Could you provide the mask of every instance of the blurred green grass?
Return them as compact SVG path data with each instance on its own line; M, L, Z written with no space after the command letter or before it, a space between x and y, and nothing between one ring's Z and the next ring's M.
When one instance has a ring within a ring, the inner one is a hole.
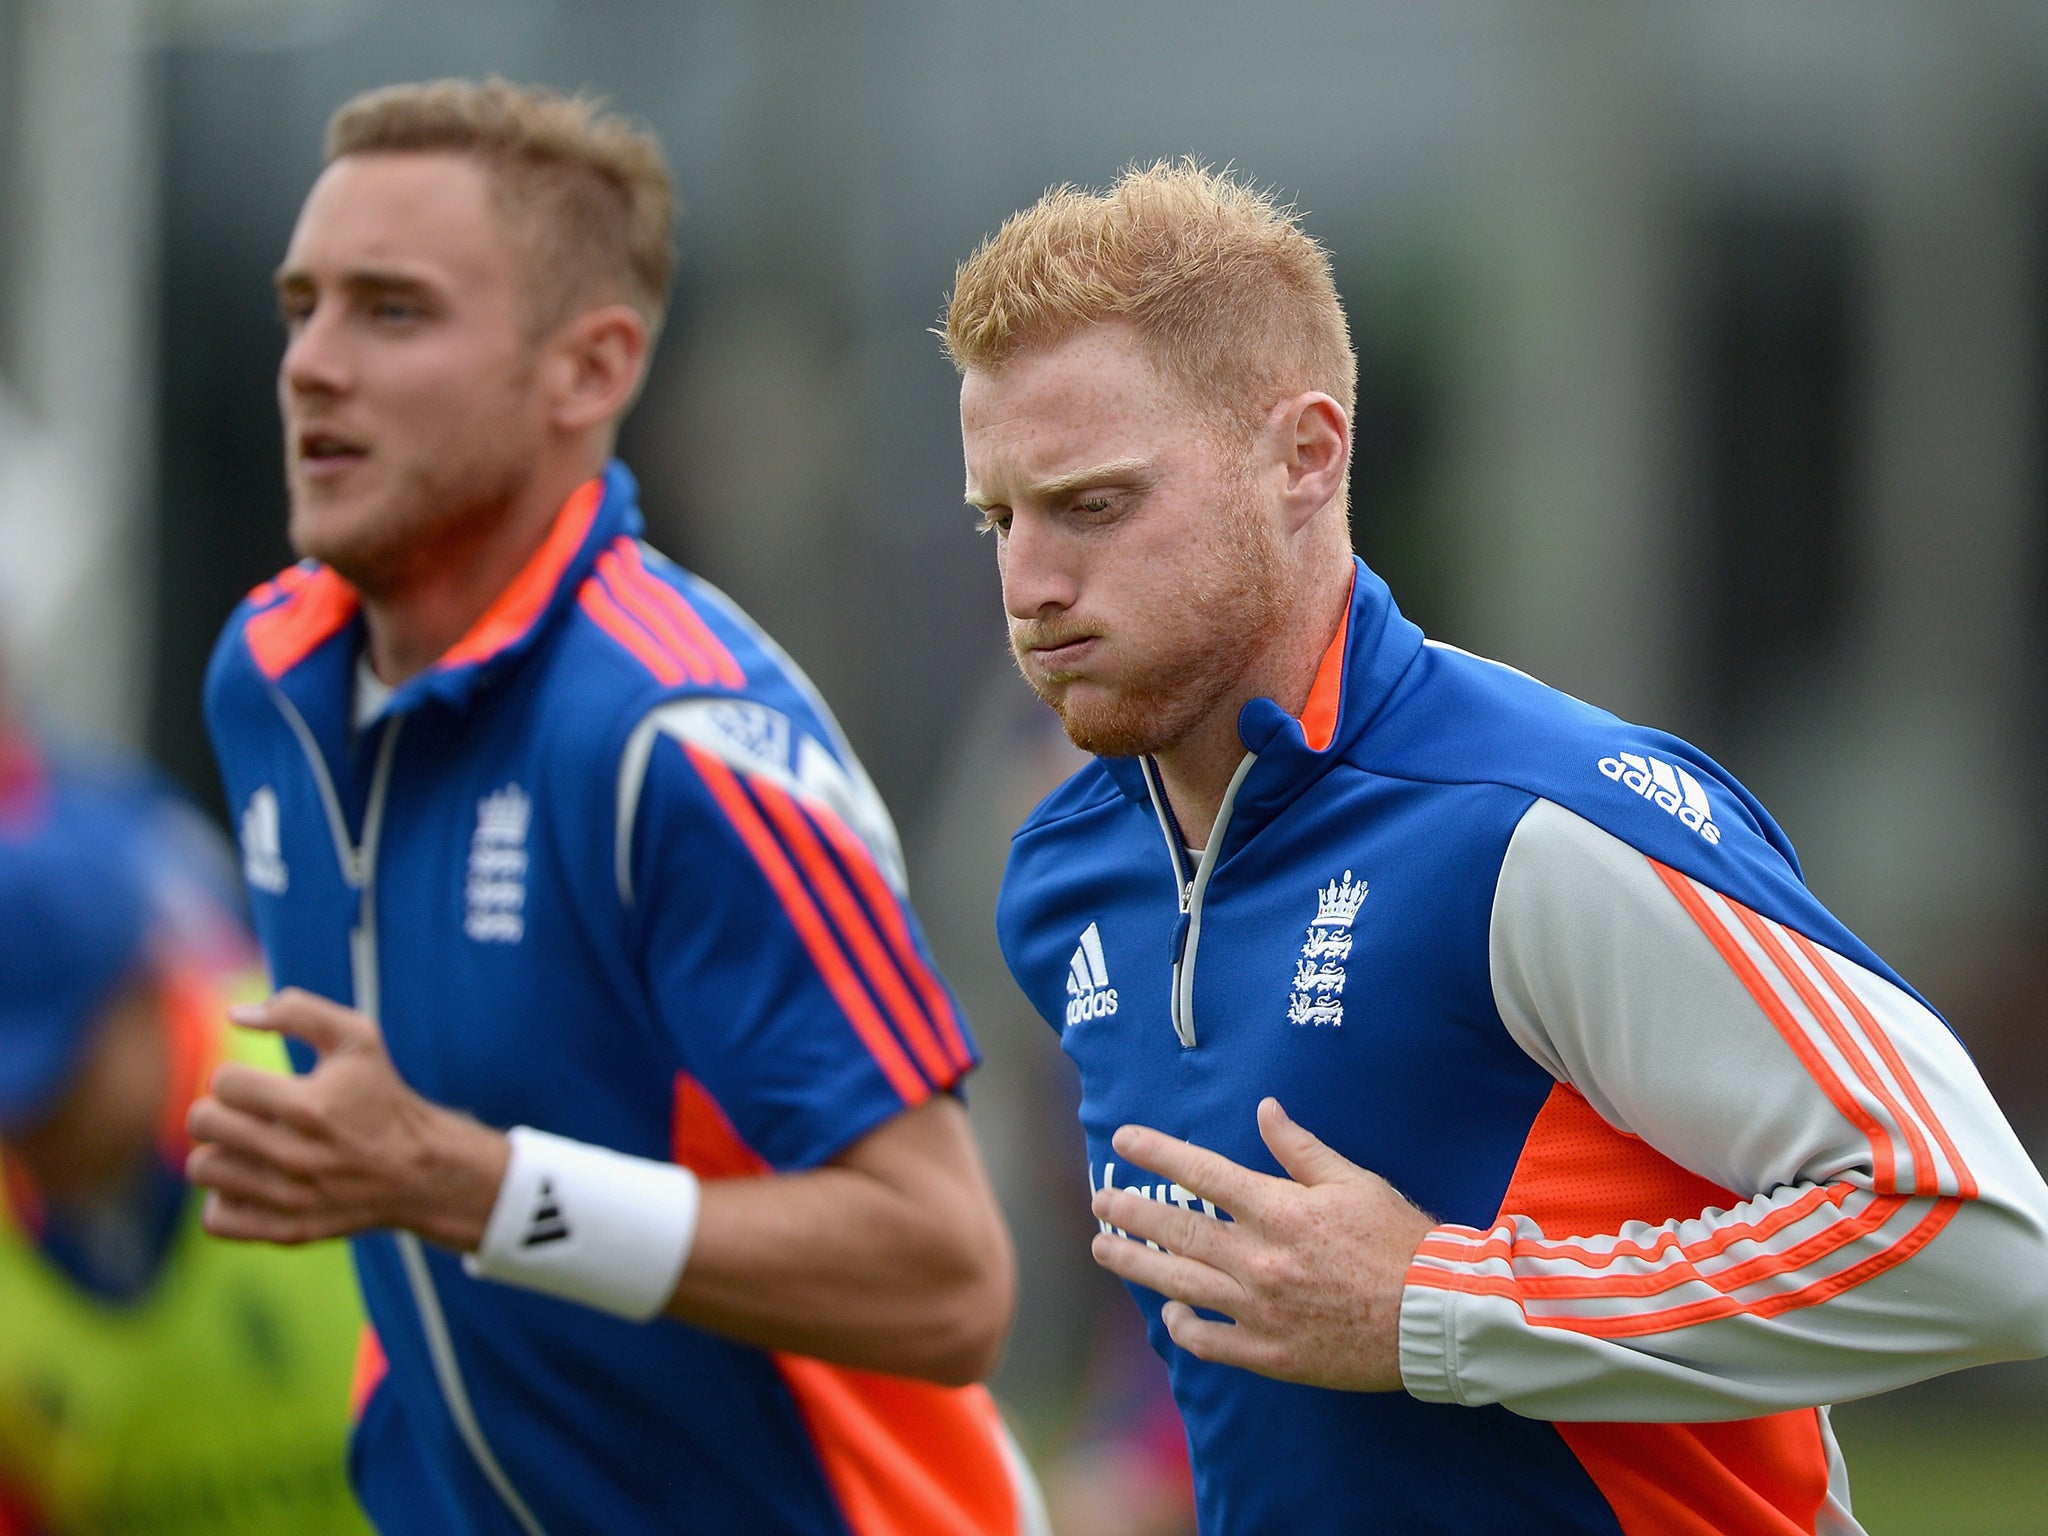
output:
M1905 1394L1837 1406L1831 1418L1848 1466L1854 1513L1870 1536L2048 1536L2048 1413L2038 1406L1989 1402L1951 1402Z

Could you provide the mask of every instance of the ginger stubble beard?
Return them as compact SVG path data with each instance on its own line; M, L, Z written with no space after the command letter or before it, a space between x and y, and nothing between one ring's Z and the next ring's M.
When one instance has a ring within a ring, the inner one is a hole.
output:
M1177 618L1173 642L1126 661L1116 690L1072 697L1072 676L1034 676L1024 657L1029 648L1061 639L1059 625L1024 620L1011 625L1012 653L1027 683L1059 717L1069 739L1082 750L1103 757L1135 757L1169 751L1189 736L1238 686L1268 637L1276 633L1286 602L1285 561L1278 534L1241 478L1234 476L1226 500L1169 611Z

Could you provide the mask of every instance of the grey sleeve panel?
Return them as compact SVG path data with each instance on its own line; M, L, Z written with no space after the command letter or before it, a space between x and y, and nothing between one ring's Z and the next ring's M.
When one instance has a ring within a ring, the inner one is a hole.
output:
M719 696L671 700L649 712L631 734L621 756L616 794L615 881L623 904L634 904L632 861L633 837L655 744L665 738L706 751L744 776L771 783L802 801L830 812L858 836L894 893L905 896L907 884L899 840L885 806L857 762L850 767L783 713L749 700Z
M1611 1125L1642 1138L1675 1161L1729 1189L1752 1192L1809 1179L1825 1181L1868 1164L1870 1144L1803 1069L1794 1049L1644 855L1590 822L1548 801L1538 801L1522 819L1502 864L1489 936L1495 1000L1504 1023L1526 1052L1584 1095ZM1976 1073L1945 1027L1887 984L1879 983L1926 1019L1933 1060L1920 1063L1946 1081ZM1741 1113L1714 1087L1721 1083L1736 1091Z
M2048 1352L2048 1191L1950 1031L1897 985L1652 862L1591 823L1549 802L1537 802L1512 838L1496 893L1489 954L1497 1009L1519 1045L1618 1129L1743 1197L1733 1208L1604 1234L1554 1231L1510 1210L1490 1232L1440 1228L1417 1258L1402 1306L1403 1378L1415 1395L1560 1419L1703 1420L1734 1418L1868 1394L1962 1365Z

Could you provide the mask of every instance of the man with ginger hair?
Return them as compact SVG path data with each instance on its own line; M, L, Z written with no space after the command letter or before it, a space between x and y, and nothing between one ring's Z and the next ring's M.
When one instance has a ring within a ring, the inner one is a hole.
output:
M1204 1532L1856 1533L1825 1405L1966 1365L2048 1352L2048 1191L1944 1021L1809 894L1785 836L1731 776L1689 745L1560 695L1516 671L1425 640L1350 548L1346 500L1354 362L1326 256L1287 210L1230 178L1187 163L1132 170L1103 194L1060 188L1009 221L960 267L944 336L959 371L968 496L992 534L1018 667L1095 761L1047 799L1016 835L997 919L1007 961L1080 1070L1098 1261L1127 1282L1168 1365L1188 1431Z
M371 1317L352 1463L362 1504L385 1533L1005 1533L1025 1527L1032 1499L985 1390L1013 1308L1013 1257L956 1091L975 1053L911 913L890 819L821 700L787 657L722 595L641 544L633 478L609 456L666 302L673 193L654 142L590 102L538 89L445 82L389 87L343 105L276 279L287 339L279 376L296 566L254 592L229 622L208 677L207 709L265 950L281 993L240 1021L287 1036L304 1076L277 1080L225 1068L189 1117L212 1232L277 1243L349 1235Z

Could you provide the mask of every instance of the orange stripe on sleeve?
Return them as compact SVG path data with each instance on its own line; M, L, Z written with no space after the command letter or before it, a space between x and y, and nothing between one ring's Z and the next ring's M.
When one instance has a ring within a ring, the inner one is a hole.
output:
M1841 1182L1812 1189L1752 1220L1715 1219L1702 1239L1686 1243L1671 1229L1641 1241L1617 1236L1630 1221L1667 1224L1735 1203L1733 1192L1718 1190L1607 1123L1566 1084L1556 1087L1532 1127L1497 1219L1534 1221L1540 1235L1518 1239L1511 1224L1492 1229L1440 1228L1425 1240L1407 1277L1411 1285L1510 1299L1531 1324L1615 1339L1659 1333L1742 1314L1765 1318L1825 1301L1912 1257L1952 1221L1961 1199L1939 1198L1903 1231L1882 1237L1912 1199L1897 1187L1896 1146L1827 1060L1810 1032L1705 897L1687 878L1651 860L1653 867L1839 1111L1865 1131L1883 1171L1876 1193ZM1908 1134L1923 1124L1944 1135L1921 1095L1911 1117L1897 1103L1852 1032L1786 950L1776 929L1731 900L1728 905L1862 1081ZM1910 1098L1919 1092L1887 1037L1820 951L1791 930L1784 930L1843 1004ZM1695 1300L1606 1315L1586 1308L1666 1297L1689 1286L1714 1292ZM1881 1246L1844 1267L1801 1283L1802 1275L1875 1234ZM1768 1246L1833 1205L1827 1225L1774 1252ZM1747 1302L1733 1294L1777 1281L1786 1286ZM1528 1273L1546 1263L1574 1266L1576 1273ZM1914 1157L1932 1162L1924 1140L1914 1139ZM1738 1247L1761 1249L1727 1262Z
M1675 1257L1694 1263L1712 1260L1739 1242L1765 1243L1815 1212L1823 1203L1839 1205L1853 1191L1849 1185L1815 1187L1790 1205L1776 1208L1760 1221L1734 1223L1718 1228L1710 1240L1684 1245L1674 1232L1664 1231L1648 1244L1619 1239L1609 1247L1595 1247L1578 1240L1507 1239L1500 1230L1456 1240L1440 1229L1421 1244L1417 1254L1463 1262L1516 1258L1569 1260L1594 1269L1609 1267L1622 1260L1667 1261ZM1550 1218L1528 1208L1511 1206L1504 1200L1502 1216L1523 1215L1542 1223ZM1695 1211L1660 1217L1634 1216L1625 1219L1656 1223L1699 1212Z
M1501 1297L1516 1302L1531 1326L1550 1327L1594 1337L1617 1339L1663 1333L1744 1314L1765 1319L1829 1300L1913 1256L1950 1222L1961 1202L1952 1197L1941 1200L1903 1237L1853 1266L1805 1286L1748 1302L1724 1293L1674 1307L1613 1315L1571 1315L1528 1311L1529 1281L1506 1275L1453 1272L1419 1264L1409 1270L1405 1283L1425 1288ZM1887 1217L1906 1203L1904 1197L1891 1196L1879 1201ZM1707 1277L1687 1276L1714 1284Z
M1653 859L1647 861L1720 954L1834 1106L1867 1137L1882 1165L1889 1168L1893 1154L1888 1134L1834 1072L1751 959L1685 876Z
M594 622L638 660L665 686L674 686L686 680L686 674L680 664L667 654L611 597L599 581L592 579L585 583L579 595L579 605Z
M1979 1186L1893 1043L1858 996L1840 976L1831 960L1803 935L1787 930L1817 971L1858 1022L1912 1102L1917 1113L1936 1138L1959 1183L1959 1192L1965 1200L1977 1198Z
M1792 987L1863 1084L1904 1131L1914 1166L1913 1192L1931 1194L1939 1193L1930 1144L1919 1125L1889 1089L1849 1030L1758 914L1731 902L1742 925ZM1890 1137L1881 1148L1874 1149L1876 1183L1880 1189L1902 1190Z
M731 770L717 756L689 744L681 745L757 862L842 1011L906 1106L923 1101L932 1092L875 1008L801 880Z
M973 1066L973 1057L946 989L919 951L897 898L881 876L865 843L829 808L816 807L812 815L853 875L869 908L883 930L900 965L924 1001L927 1015L936 1025L955 1069L963 1073Z
M1960 1202L1950 1197L1937 1203L1906 1235L1851 1267L1802 1287L1748 1302L1724 1295L1654 1313L1605 1318L1530 1317L1531 1323L1568 1329L1599 1337L1620 1338L1666 1332L1745 1313L1763 1320L1827 1301L1915 1255L1951 1221ZM1904 1197L1884 1197L1894 1211L1905 1203Z
M607 592L651 634L661 646L683 666L693 683L711 682L715 676L715 667L677 627L646 591L644 579L637 579L619 556L617 543L601 555L597 562L598 573Z
M745 686L745 673L729 650L681 593L646 569L636 542L624 539L621 543L621 555L629 567L642 576L652 597L666 609L677 626L692 638L698 651L709 660L716 681L731 689Z
M1709 1274L1700 1270L1688 1249L1674 1248L1663 1268L1640 1274L1525 1276L1521 1282L1524 1294L1533 1298L1563 1300L1587 1298L1641 1298L1665 1294L1687 1283L1702 1281L1722 1291L1732 1292L1784 1274L1794 1273L1884 1226L1906 1203L1907 1196L1873 1196L1858 1213L1831 1220L1828 1226L1780 1251L1767 1251ZM1853 1187L1839 1184L1825 1187L1828 1198L1820 1203L1841 1210ZM1734 1242L1716 1242L1712 1257L1723 1256Z
M755 790L786 843L795 853L809 881L875 995L884 1002L895 1022L896 1032L910 1048L926 1078L936 1084L944 1082L953 1074L935 1033L828 853L824 850L805 815L782 789L770 783L756 782Z

